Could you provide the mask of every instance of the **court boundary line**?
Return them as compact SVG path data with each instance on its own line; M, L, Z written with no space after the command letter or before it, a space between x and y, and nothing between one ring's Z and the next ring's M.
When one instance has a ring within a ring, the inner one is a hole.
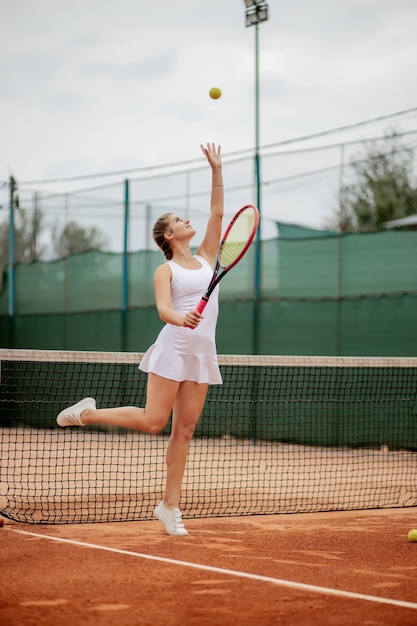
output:
M117 548L75 540L36 533L18 529L10 528L9 530L16 533L49 540L81 547L104 551L127 556L132 556L148 560L186 567L229 576L244 578L261 582L265 582L298 590L352 599L359 600L417 610L417 603L386 598L313 585L261 575L235 570L223 568L163 557Z

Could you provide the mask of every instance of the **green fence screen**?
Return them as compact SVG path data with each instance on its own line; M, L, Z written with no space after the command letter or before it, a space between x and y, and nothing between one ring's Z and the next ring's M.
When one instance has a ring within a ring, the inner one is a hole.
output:
M254 248L222 283L220 289L221 308L217 338L218 352L224 354L285 354L304 355L413 356L417 355L417 231L337 235L278 224L280 237L262 241L260 252L261 264L260 299L254 302ZM3 272L0 296L0 346L5 347L44 349L127 351L145 351L162 325L155 311L152 282L154 268L163 261L160 252L147 250L128 254L128 308L122 312L124 259L122 254L92 251L56 261L17 265L15 269L15 315L8 316L8 282L7 267Z

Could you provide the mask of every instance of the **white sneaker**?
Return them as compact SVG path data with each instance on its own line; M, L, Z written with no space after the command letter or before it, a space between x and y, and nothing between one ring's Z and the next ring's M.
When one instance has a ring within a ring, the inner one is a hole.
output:
M182 517L179 508L175 508L174 510L167 510L164 505L162 500L161 503L156 507L154 511L154 515L165 525L166 530L169 535L180 536L184 536L188 535L188 531L186 530L182 521Z
M77 403L67 408L60 412L57 418L57 422L59 426L63 427L70 426L85 426L81 419L81 414L84 410L89 409L96 409L96 401L92 398L87 397L83 399Z

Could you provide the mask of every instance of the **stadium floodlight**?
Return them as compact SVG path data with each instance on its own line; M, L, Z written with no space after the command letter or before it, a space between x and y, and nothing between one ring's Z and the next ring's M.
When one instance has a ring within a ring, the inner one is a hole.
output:
M244 0L246 8L246 25L247 27L255 25L268 20L268 7L267 3L262 0Z
M256 7L254 6L265 4L264 0L244 0L247 8Z

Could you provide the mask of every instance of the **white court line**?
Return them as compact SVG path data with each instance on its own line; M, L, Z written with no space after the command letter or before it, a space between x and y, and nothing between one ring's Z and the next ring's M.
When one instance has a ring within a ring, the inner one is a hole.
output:
M81 547L94 549L166 563L182 566L225 575L249 579L316 593L324 594L347 598L397 606L404 608L417 609L417 603L386 598L341 590L295 582L287 580L216 567L151 555L79 541L46 535L10 528L9 530L21 534L69 544Z

